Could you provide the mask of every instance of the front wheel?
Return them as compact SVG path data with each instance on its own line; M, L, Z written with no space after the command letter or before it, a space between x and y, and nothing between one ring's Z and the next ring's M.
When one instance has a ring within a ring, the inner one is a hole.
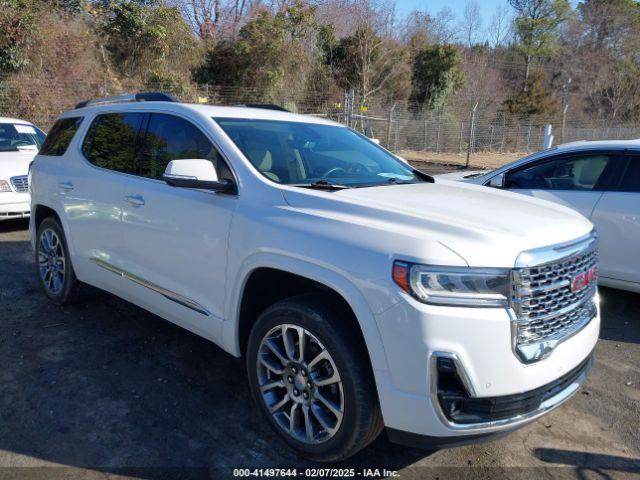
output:
M251 332L247 352L247 367L252 394L274 430L291 446L306 456L318 461L338 461L351 456L374 440L382 430L382 421L368 356L359 332L355 331L343 307L327 297L319 295L304 295L277 303L261 314Z

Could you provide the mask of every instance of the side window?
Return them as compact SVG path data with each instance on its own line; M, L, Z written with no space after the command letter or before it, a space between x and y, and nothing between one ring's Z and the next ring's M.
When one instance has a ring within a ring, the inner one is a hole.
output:
M70 117L57 120L46 137L40 149L39 155L56 156L62 156L66 151L71 141L78 129L84 117Z
M640 192L640 156L633 156L629 158L629 163L621 183L619 190L625 192Z
M566 156L516 170L508 174L505 183L505 188L518 189L565 190L583 191L602 190L615 184L620 162L618 157L604 154L587 154L583 155Z
M177 159L187 159L194 158L211 160L216 168L219 178L229 178L230 173L216 149L213 145L198 128L188 121L173 115L152 113L140 157L140 167L139 174L146 177L160 179L164 172L169 161Z
M96 116L85 137L82 148L85 157L93 164L102 168L132 174L136 173L136 159L137 141L144 114L140 113L109 113Z

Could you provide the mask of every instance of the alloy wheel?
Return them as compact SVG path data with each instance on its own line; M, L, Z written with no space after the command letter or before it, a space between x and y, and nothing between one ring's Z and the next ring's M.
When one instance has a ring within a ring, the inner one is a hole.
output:
M332 438L337 432L342 422L344 411L344 393L341 377L334 361L327 349L311 332L297 325L283 324L272 328L263 338L260 344L256 366L260 393L271 415L282 430L298 441L307 444L315 444L322 443Z
M59 294L64 285L65 271L66 262L63 245L58 235L53 229L47 228L40 235L38 247L38 268L40 276L44 286L49 293L55 295Z

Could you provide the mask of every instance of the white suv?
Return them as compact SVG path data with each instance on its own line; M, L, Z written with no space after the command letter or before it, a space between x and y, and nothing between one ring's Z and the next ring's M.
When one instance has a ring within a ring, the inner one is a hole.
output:
M45 138L45 134L34 125L24 120L0 117L0 221L15 218L25 218L29 216L30 208L30 199L28 191L28 176L29 166Z
M385 426L391 441L434 448L491 439L535 419L573 395L589 371L600 323L596 286L597 248L592 223L566 207L510 193L456 182L433 180L350 128L322 119L268 108L222 107L183 104L157 93L127 97L86 102L59 118L33 165L31 234L40 282L49 299L61 305L72 300L85 283L106 290L218 344L232 355L245 357L251 392L269 423L289 445L311 458L328 461L346 458L372 442Z

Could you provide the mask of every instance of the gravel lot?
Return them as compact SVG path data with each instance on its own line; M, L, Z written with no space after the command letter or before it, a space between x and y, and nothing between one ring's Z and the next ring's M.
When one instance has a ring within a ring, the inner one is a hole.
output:
M0 223L0 364L0 478L230 478L235 467L285 467L302 469L311 466L281 444L251 404L242 363L200 338L112 296L96 292L83 304L66 308L51 306L37 286L25 220ZM344 466L398 470L401 478L596 478L633 478L640 474L640 295L602 288L603 325L594 368L584 389L558 410L498 442L433 452L414 450L392 445L383 437Z

